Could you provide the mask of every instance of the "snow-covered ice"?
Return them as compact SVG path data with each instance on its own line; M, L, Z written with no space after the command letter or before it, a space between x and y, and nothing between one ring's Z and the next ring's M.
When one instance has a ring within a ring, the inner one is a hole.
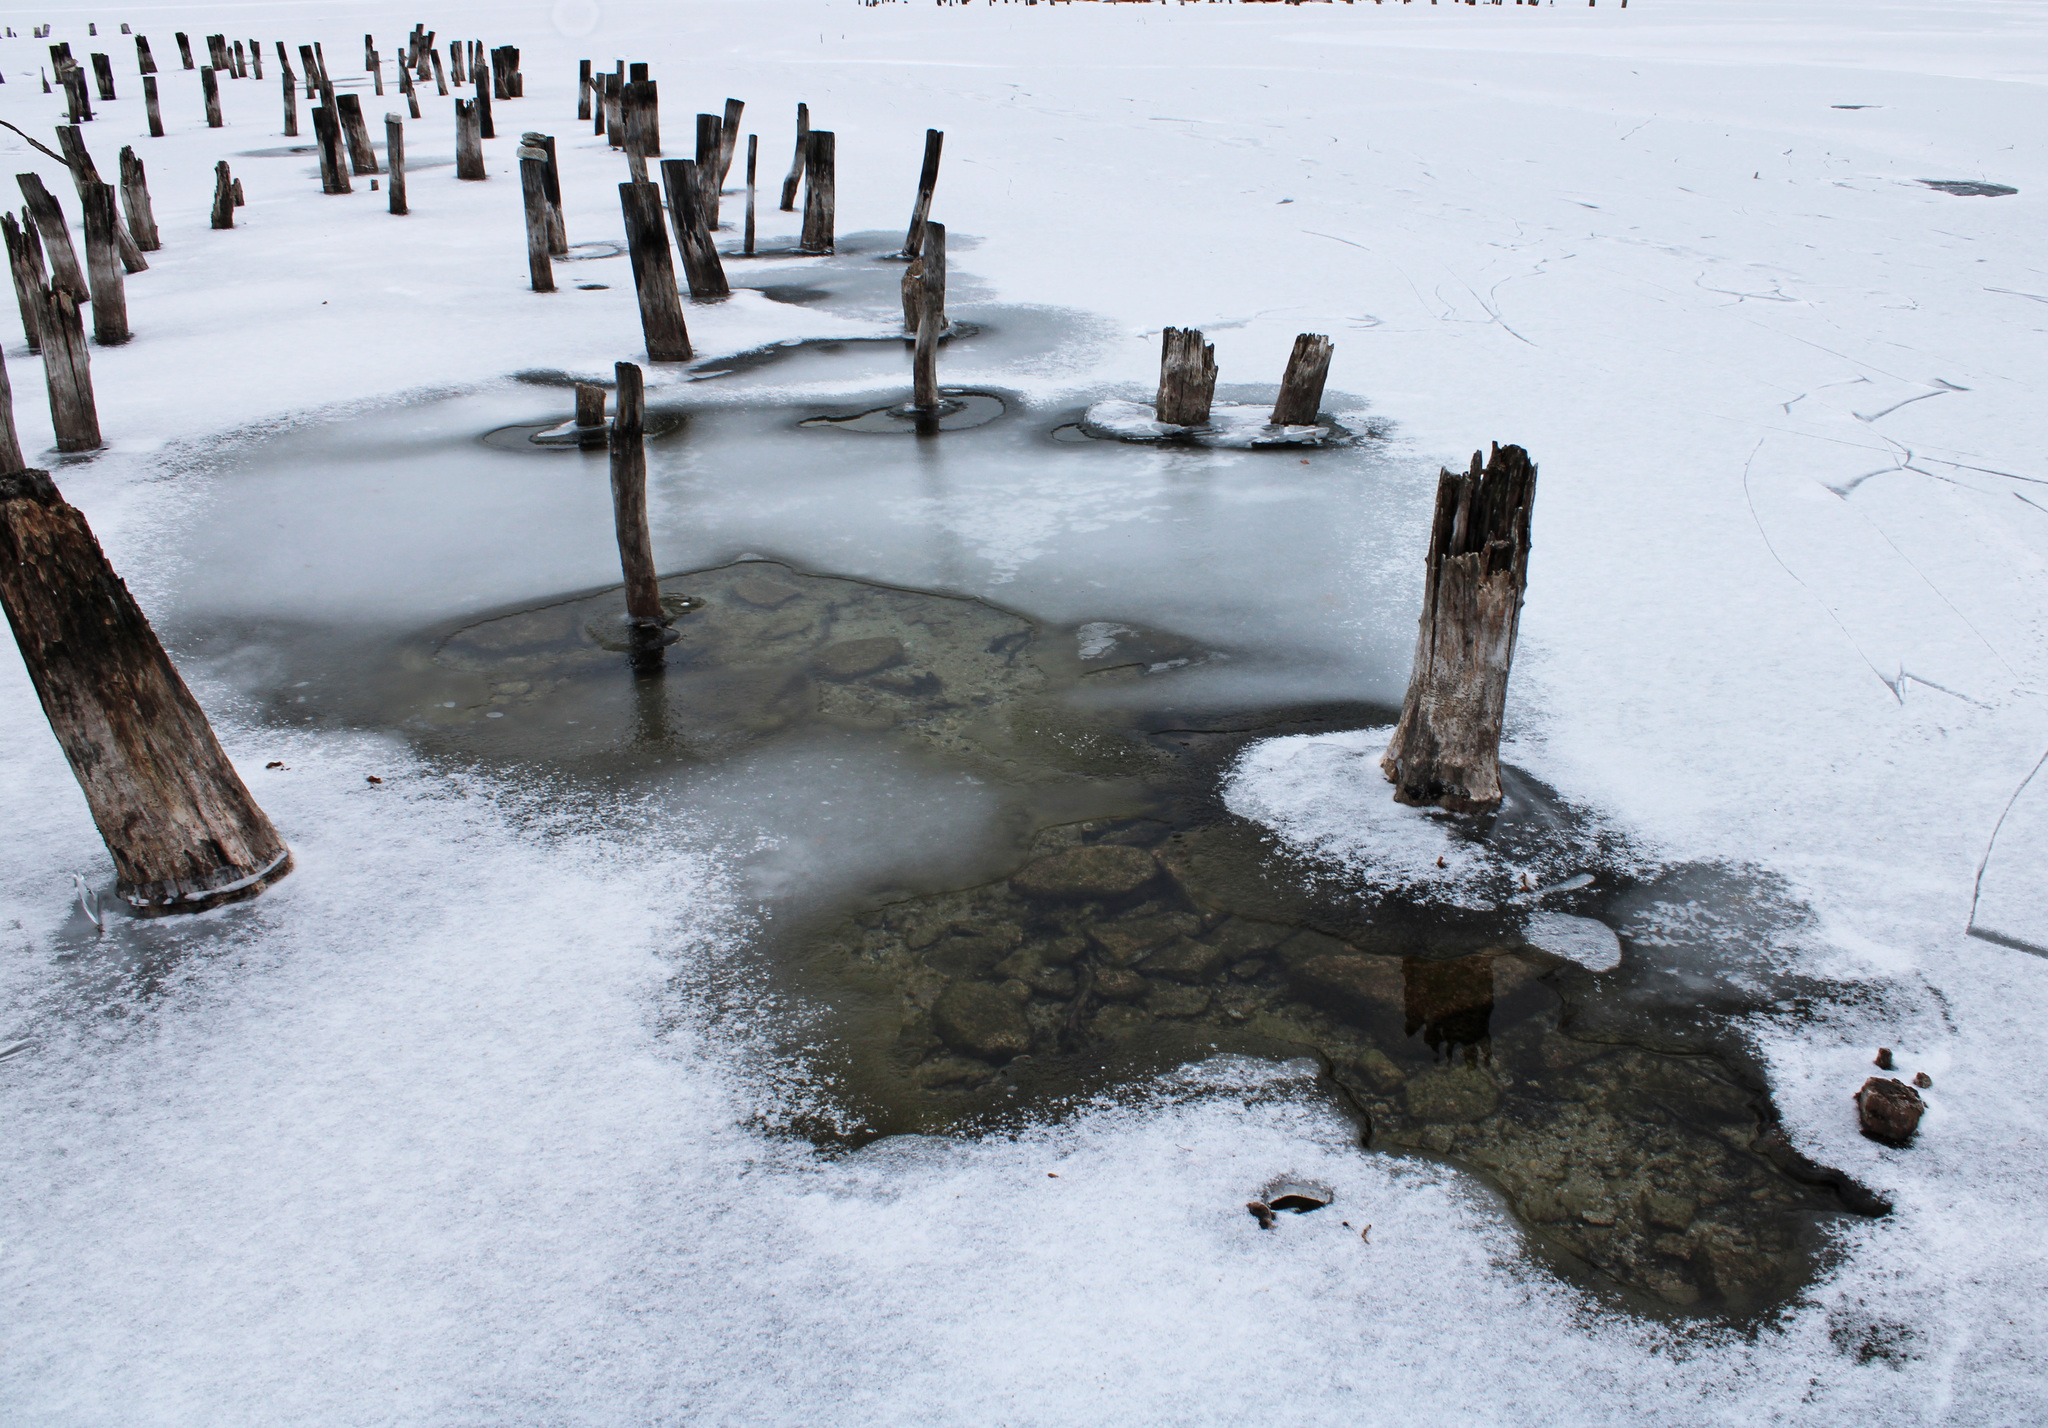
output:
M1392 433L1342 526L1271 465L1214 492L1174 456L1106 490L1078 466L953 489L905 470L880 492L832 487L831 458L755 491L742 471L699 472L660 510L665 567L759 550L885 581L965 589L1111 640L1182 605L1200 637L1277 633L1316 665L1303 690L1398 698L1434 471L1500 439L1541 464L1531 588L1510 700L1510 760L1649 861L1751 868L1812 910L1757 960L1869 990L1809 1019L1773 1008L1749 1027L1795 1142L1890 1197L1801 1301L1749 1331L1618 1314L1546 1270L1483 1183L1443 1165L1369 1154L1299 1065L1205 1062L1006 1135L823 1154L762 1124L790 1083L743 1008L710 1013L690 991L742 956L756 927L752 876L802 878L805 820L750 804L751 764L668 801L434 763L387 734L283 725L224 666L198 690L299 869L250 906L96 935L71 881L105 887L106 857L18 660L1 660L0 1095L0 1404L28 1423L1226 1422L2022 1423L2044 1416L2041 1161L2048 899L2039 895L2048 551L2042 227L2048 5L2028 0L1880 8L1837 0L1644 0L1619 6L862 5L821 0L491 7L252 5L223 12L52 6L53 39L112 54L122 94L84 132L103 174L126 142L145 157L165 246L127 285L134 342L91 353L108 452L55 458L37 364L0 308L20 431L168 629L281 615L420 623L602 577L603 494L520 476L487 508L452 436L447 483L385 488L325 434L406 411L510 409L518 372L598 376L642 351L623 257L561 266L559 295L527 293L511 136L558 133L571 241L617 240L620 162L573 120L576 59L650 61L678 151L691 113L743 96L771 195L799 99L838 134L840 231L902 232L925 126L948 133L939 200L969 321L977 304L1060 308L1086 336L994 369L942 356L942 381L1000 387L1041 416L1149 394L1163 326L1202 327L1228 384L1275 381L1300 330L1334 336L1331 391L1363 398ZM369 192L323 198L308 155L281 155L277 80L221 83L229 127L209 132L171 31L319 40L344 81L366 29L388 56L413 23L522 48L527 98L500 104L487 184L454 182L449 104L423 92L407 219ZM1374 786L1382 730L1254 746L1228 797L1333 876L1429 877L1461 851ZM764 345L888 336L899 317L742 293L687 312L703 376ZM1934 1082L1916 1146L1892 1151L1858 1137L1848 1100L1880 1042ZM0 115L45 139L62 111L33 78L46 48L0 41ZM1261 1234L1242 1203L1281 1171L1329 1183L1337 1203ZM126 19L153 40L170 136L146 139ZM848 774L846 786L945 799L934 849L974 818L975 796ZM249 194L232 233L207 229L213 163L228 158ZM801 358L736 388L834 395L826 362ZM836 796L797 759L761 762L757 782L800 798ZM57 167L5 134L7 152L75 209ZM777 259L761 281L797 285L839 260ZM303 454L297 476L245 475L281 449ZM1926 179L2001 184L2004 197L1941 192Z

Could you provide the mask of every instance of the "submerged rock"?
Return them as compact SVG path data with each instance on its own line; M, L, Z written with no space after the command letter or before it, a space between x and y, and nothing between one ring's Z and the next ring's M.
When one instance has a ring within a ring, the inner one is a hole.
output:
M998 1064L1031 1051L1032 1029L1020 1005L998 987L978 982L957 982L940 995L931 1008L932 1023L940 1036L952 1049Z
M907 656L902 641L887 636L841 642L824 647L813 657L813 667L824 677L837 680L849 680L872 674L903 662Z
M1065 900L1128 896L1152 880L1159 868L1149 850L1119 845L1097 845L1077 848L1032 863L1013 876L1009 882L1016 891L1030 897Z

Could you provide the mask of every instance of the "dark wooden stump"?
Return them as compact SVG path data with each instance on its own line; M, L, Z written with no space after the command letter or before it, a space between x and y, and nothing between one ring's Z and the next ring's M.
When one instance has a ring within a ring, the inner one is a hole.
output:
M534 292L548 293L556 291L550 257L551 235L550 209L546 194L547 153L537 146L523 145L515 154L519 163L531 285Z
M454 102L456 118L456 155L457 179L482 181L487 178L482 154L480 121L475 102L458 98Z
M177 32L174 36L180 55L183 69L190 70L194 68L194 61L188 37L183 32Z
M709 228L715 232L719 225L718 156L722 142L721 120L718 115L701 113L696 116L695 155L694 166L698 184L697 201L704 212Z
M0 465L8 472L21 471L25 466L15 425L11 385L4 362L0 362Z
M138 248L144 251L158 251L161 247L161 240L155 222L143 163L131 147L123 147L120 153L121 190L128 228Z
M649 78L627 83L622 90L621 102L627 149L629 153L636 153L644 160L659 157L662 153L658 112L658 83Z
M213 128L224 127L215 69L210 66L203 66L200 70L201 81L208 127Z
M575 424L579 433L579 444L585 446L604 444L605 411L606 401L604 389L599 384L577 382L575 386Z
M253 77L259 81L263 79L262 64L262 51L261 42L252 38L249 42L249 49L250 63L253 67Z
M146 37L137 34L135 38L139 73L143 75L153 75L157 73L157 67L150 50L150 46Z
M696 163L685 160L663 160L661 173L691 298L702 301L728 298L731 291L706 220L700 196L702 180Z
M436 84L438 97L447 97L450 93L448 80L445 74L439 52L435 51L430 51L433 78Z
M83 141L81 131L75 126L60 126L57 131L63 155L71 168L82 207L92 188L101 182L94 162ZM114 237L122 266L127 273L145 271L149 266L138 245L116 213Z
M151 137L163 137L165 132L161 114L156 79L154 75L144 76L144 95L148 132Z
M372 141L360 103L360 96L353 94L342 94L335 97L335 104L346 138L352 171L356 174L379 174L381 170L376 158Z
M1484 811L1501 801L1498 755L1511 661L1527 581L1531 513L1537 470L1522 448L1495 446L1483 468L1476 452L1467 474L1441 473L1426 568L1424 600L1413 667L1399 725L1381 763L1398 802L1417 806L1436 805L1455 811Z
M339 121L332 105L320 105L311 110L319 157L324 194L342 194L352 192L352 184ZM460 141L458 132L458 159L460 154Z
M394 215L406 215L408 211L406 191L405 155L402 117L394 113L387 113L385 120L387 133L387 165L389 173L389 212Z
M64 452L96 450L103 444L98 423L83 323L77 303L70 294L57 287L45 287L39 295L38 322L57 449Z
M744 256L753 256L756 251L756 182L758 135L749 134L747 143L746 174L746 195L742 251Z
M140 915L195 911L252 896L291 870L290 851L244 785L130 592L111 568L81 513L65 502L45 472L26 469L0 478L0 597L37 693L116 866L119 894Z
M224 160L216 163L216 187L210 224L215 230L230 229L234 226L235 186L228 164Z
M807 152L809 129L809 115L807 103L798 103L797 111L795 149L791 167L784 181L779 207L780 211L794 212L798 186L803 177Z
M528 134L524 140L545 151L547 162L544 178L549 210L549 252L555 256L567 256L568 250L555 137L550 135Z
M39 311L41 290L46 284L40 246L35 237L36 231L32 221L25 228L10 214L0 214L0 234L4 234L12 278L29 353L34 354L41 352Z
M488 139L496 137L492 113L492 95L488 77L480 68L473 66L471 73L476 82L474 103L478 116L478 122L481 138Z
M577 118L582 121L589 121L592 117L591 84L592 80L592 62L587 59L579 61L578 96Z
M605 75L600 117L604 134L611 147L623 149L626 145L625 123L623 109L623 91L625 83L623 76L615 73Z
M944 132L934 129L927 129L923 163L913 210L902 252L904 258L913 258L922 251L923 230L934 194L939 171Z
M920 281L918 288L919 309L913 355L913 390L912 407L921 412L936 412L941 402L936 371L936 352L943 319L939 295L931 284ZM927 224L927 242L932 228L938 226Z
M315 98L319 91L321 78L317 59L313 47L309 45L301 45L298 47L304 73L307 100Z
M803 223L799 245L800 250L807 253L832 253L835 245L835 136L832 131L812 130L809 136L805 161L806 179Z
M125 298L125 284L116 234L119 225L114 188L93 178L81 185L83 192L83 220L95 339L102 346L120 345L130 339Z
M1217 374L1213 345L1206 344L1200 330L1168 328L1163 333L1161 376L1155 403L1156 419L1162 423L1192 427L1208 424Z
M44 186L39 174L18 174L18 182L43 243L49 261L53 284L79 302L89 301L91 293L57 200Z
M110 56L96 52L90 58L100 99L104 102L110 102L116 99Z
M634 363L617 363L614 414L609 436L611 485L627 612L632 628L633 663L637 667L659 666L663 661L666 629L652 549L646 495L643 373Z
M721 193L726 183L735 158L738 133L744 110L744 102L729 97L725 102L720 127L719 165L717 175L717 183Z
M627 239L649 360L657 362L688 361L692 355L662 216L660 192L652 183L619 185Z
M1314 334L1299 334L1284 374L1271 419L1273 425L1292 426L1313 426L1319 415L1333 344L1327 336Z

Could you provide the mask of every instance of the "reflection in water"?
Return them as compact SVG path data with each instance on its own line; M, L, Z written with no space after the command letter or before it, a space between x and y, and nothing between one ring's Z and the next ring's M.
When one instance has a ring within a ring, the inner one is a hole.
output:
M1402 960L1406 1036L1420 1035L1432 1052L1449 1057L1462 1047L1483 1055L1487 1049L1494 1004L1495 959L1481 955L1440 961L1416 958Z

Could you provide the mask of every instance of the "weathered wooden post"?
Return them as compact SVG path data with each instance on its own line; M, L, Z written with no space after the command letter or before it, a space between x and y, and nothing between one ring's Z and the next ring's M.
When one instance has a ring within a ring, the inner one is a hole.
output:
M547 200L549 229L549 254L556 256L566 255L568 251L565 222L562 215L560 182L556 153L556 142L554 136L531 132L522 135L522 143L540 149L545 153L544 188Z
M39 174L18 174L17 179L48 256L54 284L77 301L89 301L91 293L57 200L43 184Z
M922 250L922 232L935 191L944 136L941 130L927 129L922 168L913 210L901 256L908 258L916 257Z
M81 513L65 502L45 471L21 470L0 478L0 596L29 674L116 866L118 894L140 915L195 911L254 896L292 868L288 847L250 795L133 597L109 563Z
M628 82L622 89L621 106L625 132L625 146L629 154L636 154L643 160L659 157L662 153L658 113L658 83L649 78Z
M114 80L110 57L106 54L96 53L90 56L98 91L99 98L104 102L110 102L115 100Z
M1161 376L1155 403L1156 419L1162 423L1191 427L1205 425L1209 420L1217 374L1213 345L1206 344L1200 330L1168 328L1163 332Z
M360 96L353 94L340 94L334 99L346 137L352 170L356 174L376 174L381 172L360 103Z
M70 110L70 122L74 124L93 121L93 116L85 80L85 71L73 61L67 60L60 76L65 84Z
M245 48L241 40L233 41L232 67L231 73L234 78L249 78L249 63Z
M316 97L319 92L321 78L316 54L312 46L302 44L298 48L304 74L306 89L305 97L310 100Z
M143 84L148 131L151 137L163 137L165 133L160 108L156 79L154 75L144 76Z
M201 66L200 73L208 127L218 128L223 126L223 121L215 70L210 66Z
M251 38L249 42L249 61L253 68L253 77L259 81L263 79L262 64L262 47L260 41Z
M72 173L77 191L83 204L92 185L101 182L96 167L84 143L80 129L75 126L60 126L57 130L63 157ZM149 266L138 245L118 218L114 226L114 237L123 267L129 273L144 271Z
M746 201L743 237L743 256L753 256L756 251L756 167L758 143L758 135L749 133L747 145L746 174Z
M591 88L593 66L589 58L579 61L578 96L577 120L589 122L592 117Z
M384 84L381 66L381 56L375 48L371 35L365 35L366 69L372 74L375 96L382 97L384 93Z
M913 365L914 382L913 407L922 412L935 412L941 403L936 373L936 356L938 340L945 323L944 311L945 237L944 225L929 221L922 226L922 276L919 283L919 318L916 330Z
M806 176L804 216L799 247L805 253L832 253L835 245L835 136L832 131L814 130L810 132L805 163Z
M320 105L311 110L320 163L324 194L343 194L352 192L352 183L338 119L333 105ZM458 136L458 158L460 153Z
M288 137L298 136L297 88L294 75L287 69L282 75L283 108L283 134Z
M68 452L95 450L103 444L98 423L82 318L73 295L55 286L46 286L39 295L38 319L57 450Z
M406 215L408 211L406 195L405 159L402 117L394 113L386 113L387 143L387 162L390 183L389 212L395 215Z
M131 147L125 145L120 152L121 191L128 229L137 247L144 251L158 251L161 247L161 241L153 215L153 209L147 187L144 165Z
M188 36L181 32L177 32L174 37L180 54L183 69L190 70L194 68L194 62Z
M216 163L216 191L212 210L211 227L217 230L230 229L234 226L235 188L228 164L224 160Z
M495 130L492 115L492 96L488 76L480 69L472 66L472 77L476 79L474 103L479 116L480 136L485 139L495 138Z
M80 183L95 340L102 346L120 345L130 339L125 300L125 285L116 235L119 224L113 187L93 178Z
M4 234L9 260L9 265L28 349L31 354L41 353L41 343L38 311L41 290L45 283L40 246L31 247L37 233L32 221L24 228L11 213L0 214L0 234Z
M482 154L480 121L475 100L454 99L456 118L456 140L457 178L465 180L483 180L487 178Z
M516 152L520 169L531 284L534 292L547 293L556 291L550 260L551 226L546 190L547 153L538 146L523 144Z
M1467 474L1441 473L1427 560L1423 604L1414 663L1400 721L1380 764L1400 803L1419 806L1435 804L1453 811L1483 811L1501 802L1498 756L1510 667L1527 580L1531 513L1537 470L1522 448L1494 446L1484 468L1477 452Z
M157 73L157 67L150 50L149 42L146 37L138 34L135 38L139 73L143 75L153 75Z
M1300 334L1297 338L1281 384L1270 422L1277 426L1314 426L1319 415L1333 344L1326 335Z
M720 127L719 167L717 173L717 185L722 193L735 158L740 123L744 109L744 102L729 97L725 102Z
M797 107L795 150L790 170L784 181L779 207L780 211L794 212L798 186L803 176L807 150L809 130L809 114L807 103L799 103Z
M661 174L689 291L694 300L719 300L730 296L730 287L723 273L722 264L706 222L701 197L702 180L695 163L685 160L663 160Z
M446 98L450 92L448 82L438 50L430 50L432 75L437 87L437 96Z
M410 116L416 120L421 117L417 86L410 69L402 65L399 69L401 95L406 99Z
M650 183L628 183L619 185L627 239L649 360L657 362L688 361L692 355L661 213L660 191Z
M0 464L10 472L22 470L26 464L22 454L14 418L11 385L4 362L0 362Z
M718 157L722 142L721 120L718 115L701 113L696 116L696 146L694 163L699 187L698 196L709 228L715 232L720 225L720 200L718 176Z
M575 386L575 424L578 432L579 446L586 448L606 444L607 436L605 429L605 391L598 384L577 382Z
M616 384L613 421L610 430L610 475L626 607L632 633L632 662L637 669L662 665L667 633L652 550L646 496L643 372L635 364L620 362L615 365Z

